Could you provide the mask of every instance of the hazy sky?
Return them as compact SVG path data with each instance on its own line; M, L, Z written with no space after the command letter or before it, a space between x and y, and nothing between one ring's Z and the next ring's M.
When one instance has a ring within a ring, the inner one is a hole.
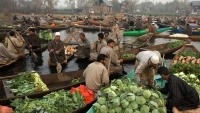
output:
M168 2L172 2L173 0L139 0L142 1L152 1L153 2L154 1L154 3L159 2L165 3ZM59 4L58 2L59 8L66 6L64 4L64 2L66 0L59 0ZM190 1L200 1L200 0L187 0ZM183 0L178 0L181 1L185 1ZM121 0L122 1L124 0ZM120 1L120 0L119 0L119 1Z

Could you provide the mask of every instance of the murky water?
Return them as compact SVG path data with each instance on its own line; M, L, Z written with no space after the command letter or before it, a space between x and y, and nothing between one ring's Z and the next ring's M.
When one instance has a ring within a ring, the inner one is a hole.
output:
M47 50L42 53L41 58L38 62L35 62L33 58L31 56L27 56L26 60L21 60L11 65L6 67L7 68L0 69L0 76L5 76L17 74L20 72L27 71L31 71L33 70L39 73L40 75L52 73L56 73L56 70L54 66L54 68L50 68L48 65L48 61L49 53ZM85 60L85 61L78 62L76 61L77 59L75 58L68 62L68 64L64 67L63 68L63 72L79 70L80 69L85 69L90 62ZM173 41L175 39L169 39L157 38L154 40L150 40L152 41L148 44L151 45L155 45ZM96 39L97 41L97 36L98 32L84 32L87 38L92 42L94 42ZM124 68L126 72L132 71L134 62L131 62L127 64L124 64ZM166 56L165 57L167 65L168 67L171 62L172 57L173 58L175 54L171 54ZM60 30L61 36L61 40L64 40L68 35L67 31L66 30L62 30L61 32ZM199 42L192 42L198 50L200 50L200 46ZM123 41L124 40L128 40L132 38L133 37L124 37ZM162 34L169 34L169 32L165 32Z

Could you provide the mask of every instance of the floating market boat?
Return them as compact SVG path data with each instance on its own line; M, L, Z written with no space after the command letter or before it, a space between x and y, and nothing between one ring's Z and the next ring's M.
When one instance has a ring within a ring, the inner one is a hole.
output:
M171 43L173 42L170 42L166 43L157 45L144 47L142 48L134 49L126 51L124 51L120 53L120 56L122 56L124 62L134 60L136 60L136 55L140 52L144 50L150 50L155 51L153 50L158 51L159 51L160 54L169 54L174 52L181 48L185 43L189 43L190 42L186 42L181 44L180 45L173 48L170 48L168 47L170 43Z
M14 60L10 60L4 64L0 64L0 68L2 68L10 65L16 62L18 59L12 59Z
M173 64L180 63L184 63L188 64L188 63L200 65L200 52L191 44L185 44L185 45L181 47L172 60L171 64L169 65L172 66Z
M72 22L69 24L73 24L76 25L74 24L81 25L85 25L85 22L83 21L75 21L77 22Z
M185 37L179 36L166 35L160 34L155 34L154 37L158 38L162 38L173 39L186 40L188 39L192 41L200 41L200 36L196 36L198 35L194 36L189 36L187 37L183 36Z
M162 87L164 87L164 86L166 82L164 79L163 81L160 75L156 75L155 74L154 79L156 82L156 84ZM133 70L126 75L126 76L132 80L134 77L134 70ZM94 107L93 106L85 113L95 113Z
M70 24L71 27L82 28L84 32L85 31L111 31L111 29L107 27L101 26L87 25L82 25L74 24Z
M1 97L0 101L1 105L9 105L13 99L18 98L24 98L26 96L31 98L35 98L42 97L42 96L51 92L60 90L61 89L70 89L71 87L75 87L81 85L79 84L84 84L84 79L82 75L82 74L84 70L77 70L79 71L75 71L59 73L43 75L40 76L41 80L46 84L49 89L49 91L37 92L30 94L20 96L16 96L12 93L11 89L6 87L6 81L10 80L16 77L17 77L21 76L19 75L10 76L0 77L1 82L0 86L2 90L1 91L0 93ZM74 79L79 79L79 82L74 84L72 81Z
M99 21L92 20L88 20L88 22L92 25L101 26L108 27L112 27L114 25L110 24L104 24L103 22Z
M163 28L170 27L170 25L163 23L155 23L160 27L158 28Z
M126 31L124 32L124 36L140 36L144 34L146 34L146 30L136 30L132 31ZM167 27L165 28L159 28L156 30L156 34L158 34L171 29L171 27Z

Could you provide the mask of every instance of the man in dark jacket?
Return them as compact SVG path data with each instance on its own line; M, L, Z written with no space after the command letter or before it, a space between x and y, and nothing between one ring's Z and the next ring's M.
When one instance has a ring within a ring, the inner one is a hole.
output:
M32 50L36 52L42 52L40 51L41 49L41 45L40 40L38 35L36 34L34 29L30 29L29 32L29 36L27 40L27 45L29 50Z
M164 88L160 89L160 92L167 95L168 94L167 102L166 105L167 109L167 113L172 113L172 108L175 107L179 110L182 111L191 109L195 109L198 108L199 102L199 96L197 92L194 88L190 86L184 81L178 77L174 75L169 73L168 69L165 67L159 67L157 73L161 75L162 79L167 80L167 81Z
M188 23L186 26L185 32L188 36L192 36L192 29Z

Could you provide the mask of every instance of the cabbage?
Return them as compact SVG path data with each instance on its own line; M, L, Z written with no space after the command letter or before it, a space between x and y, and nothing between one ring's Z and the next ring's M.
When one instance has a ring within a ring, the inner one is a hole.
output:
M126 99L126 100L130 102L135 100L135 95L132 93L128 93Z
M113 109L109 109L108 113L115 113L115 110Z
M137 93L138 89L138 87L136 86L130 86L130 89L134 94Z
M128 108L135 109L135 110L138 109L138 103L137 105L136 101L132 101L128 106Z
M110 86L110 88L113 92L114 91L118 88L115 86Z
M137 104L142 105L146 103L146 101L144 97L142 96L136 96L136 100Z
M115 108L115 112L118 113L122 113L122 108L118 106L118 107Z
M116 93L113 91L109 92L108 93L108 98L112 100L113 99L117 97Z
M157 103L153 101L149 101L148 105L149 105L152 110L155 109L159 108L158 107L158 104Z
M143 92L143 91L142 87L139 87L137 92L136 95L141 96Z
M124 113L133 113L133 110L130 108L126 108Z
M106 105L102 105L100 108L100 112L103 113L108 113L108 109Z
M107 93L111 91L112 91L111 88L108 87L108 88L103 89L103 93Z
M116 107L120 105L120 98L118 97L116 98L111 100L113 107Z
M142 105L141 109L140 107L140 112L143 113L149 113L150 109L147 105Z
M167 113L166 108L167 107L160 107L159 109L160 113Z
M125 99L121 101L122 106L123 108L127 108L129 104L129 102Z
M153 101L157 103L159 107L164 106L165 106L164 99L157 99Z
M101 106L99 103L95 103L93 104L94 108L95 111L99 111Z
M106 98L104 97L98 97L98 98L97 102L102 105L104 105L106 101Z
M155 109L151 112L154 113L159 113L161 112L157 109Z
M145 90L144 92L143 90L143 96L146 98L150 98L151 96L151 92L149 90Z
M140 111L136 110L132 113L142 113Z
M159 95L156 93L152 93L151 98L151 100L154 100L159 99Z

